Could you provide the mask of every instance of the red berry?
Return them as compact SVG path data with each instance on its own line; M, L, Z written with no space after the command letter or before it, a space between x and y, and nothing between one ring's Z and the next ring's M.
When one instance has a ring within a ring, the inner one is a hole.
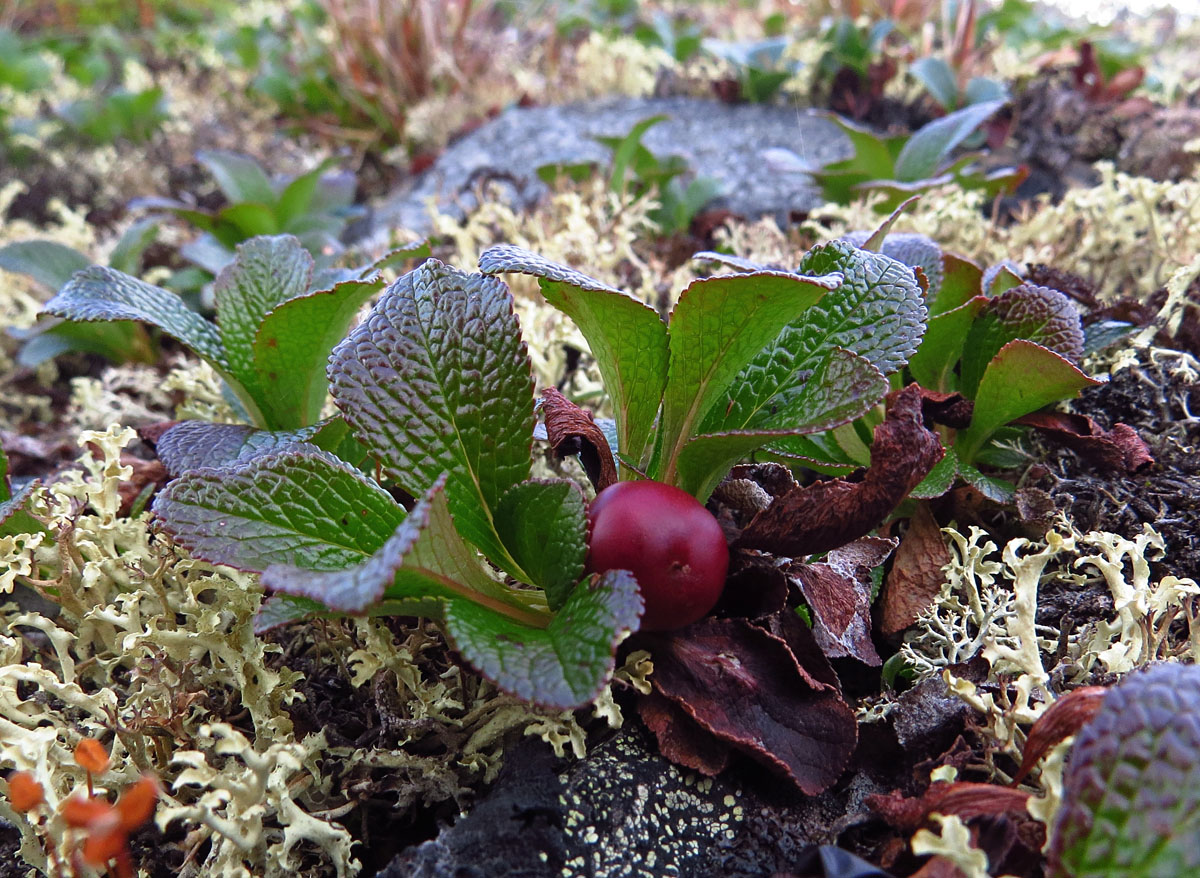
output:
M724 534L715 518L692 496L681 489L657 482L642 480L616 483L599 493L589 508L590 538L588 569L590 573L619 569L630 571L637 579L646 608L640 629L650 631L674 629L701 619L714 607L723 589L730 557Z

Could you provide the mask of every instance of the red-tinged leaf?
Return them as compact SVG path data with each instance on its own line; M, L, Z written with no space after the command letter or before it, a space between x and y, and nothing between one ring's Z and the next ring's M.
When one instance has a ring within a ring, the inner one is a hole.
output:
M575 405L554 387L543 389L541 407L546 427L547 437L556 456L561 457L571 454L578 454L582 465L597 493L617 481L618 477L613 454L605 436L590 413Z
M939 592L943 579L942 569L951 560L937 523L927 503L919 503L909 521L908 529L901 540L892 568L883 586L879 602L879 630L885 636L893 636L913 624L919 614L933 602Z
M1123 423L1116 423L1111 431L1106 430L1088 416L1055 412L1039 412L1019 418L1016 423L1033 427L1053 440L1071 449L1093 465L1120 472L1136 473L1154 464L1154 457L1145 443L1133 428Z
M1022 762L1013 780L1013 786L1019 784L1045 754L1058 743L1075 734L1096 715L1109 689L1102 686L1089 686L1073 690L1052 703L1033 724L1026 739Z
M794 563L786 570L792 581L798 586L813 614L813 629L817 642L828 657L833 658L851 656L871 666L880 666L882 662L871 640L871 586L870 571L884 561L896 547L896 540L867 537L831 551L825 562L813 564Z
M845 544L865 535L878 526L944 455L938 436L924 427L921 411L921 392L916 384L891 394L887 417L875 430L871 465L862 481L854 483L841 479L832 479L793 489L775 501L752 520L737 543L739 547L761 549L792 557L820 553Z
M673 763L691 768L707 776L715 776L727 767L731 752L731 748L706 730L675 703L669 700L656 691L652 691L649 695L638 700L639 715L648 728L655 734L661 753Z
M934 813L958 816L965 821L976 817L1003 814L1024 815L1030 793L995 784L967 782L934 782L920 797L904 797L897 793L869 796L866 801L867 806L892 826L904 832L914 832Z
M655 661L654 688L679 706L704 729L787 779L808 795L814 795L830 787L840 775L856 745L857 731L853 711L838 692L810 687L786 642L742 620L709 619L693 625L674 637L652 638Z

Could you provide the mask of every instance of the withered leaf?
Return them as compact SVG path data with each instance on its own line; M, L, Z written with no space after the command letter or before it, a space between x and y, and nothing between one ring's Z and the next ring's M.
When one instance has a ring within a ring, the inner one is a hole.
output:
M880 632L885 636L891 636L910 626L921 612L931 604L936 597L943 581L942 569L951 560L937 523L927 503L918 503L900 544L891 570L883 586L879 601L878 615Z
M866 800L867 806L892 826L905 832L914 832L934 813L958 816L965 821L976 817L1012 813L1024 816L1030 792L987 783L934 781L920 797L903 797L898 792L886 795L871 795Z
M652 691L649 695L638 700L638 712L646 726L655 734L662 755L674 763L688 767L708 776L715 776L727 767L731 751L728 745L711 734L679 706L656 691Z
M1022 762L1013 780L1014 787L1022 781L1046 752L1068 737L1077 733L1098 711L1108 690L1105 686L1088 686L1073 690L1059 698L1042 713L1030 728L1025 745Z
M1127 473L1136 473L1154 464L1154 458L1146 444L1132 427L1123 423L1116 423L1111 431L1106 430L1088 416L1055 412L1032 413L1019 419L1015 423L1033 427L1054 441L1066 446L1095 466Z
M914 384L890 394L888 411L884 421L875 430L871 464L861 482L853 483L839 477L790 490L752 520L737 543L738 547L763 549L781 555L796 557L828 551L865 535L880 524L895 507L925 476L942 457L944 452L938 437L924 426L921 409L921 388Z
M708 618L674 636L653 638L651 648L655 659L654 687L711 734L793 782L805 794L816 795L835 783L856 746L857 730L853 711L837 691L809 686L786 642L742 620L723 620Z
M572 454L578 454L582 465L597 493L618 480L613 454L606 438L589 413L573 403L554 387L543 389L541 406L548 439L555 456L562 457Z
M975 404L957 392L941 392L921 387L922 411L926 423L942 424L957 429L964 429L970 424Z
M870 617L871 589L870 571L884 561L896 546L896 540L867 537L830 551L827 562L811 564L795 563L788 567L788 575L796 583L813 614L813 631L817 642L828 657L851 656L871 666L880 666L882 661L872 642Z

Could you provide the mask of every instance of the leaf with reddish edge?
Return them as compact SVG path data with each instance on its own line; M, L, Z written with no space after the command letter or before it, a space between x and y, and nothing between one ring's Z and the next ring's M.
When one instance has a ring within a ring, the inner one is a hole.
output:
M702 418L719 403L723 407L726 391L745 367L786 328L842 282L837 273L814 278L783 272L759 272L748 274L722 275L693 281L681 294L672 312L669 327L670 356L667 381L663 391L660 428L663 455L652 475L669 484L678 484L677 468L681 451L698 430Z
M951 560L938 524L928 504L923 502L917 504L895 556L891 571L884 583L878 602L879 631L888 638L913 624L920 613L932 604L940 590L943 580L942 568Z
M542 390L541 409L545 423L547 438L555 455L560 458L570 454L578 454L581 463L597 493L619 480L613 455L606 437L590 413L582 409L569 400L555 388L551 387Z
M1019 339L1007 343L987 366L974 398L975 405L971 425L956 436L955 449L963 463L973 463L975 456L986 440L1000 427L1054 402L1075 397L1083 388L1103 383L1088 376L1060 355L1034 342Z
M584 706L595 699L612 674L616 646L636 629L644 607L636 581L627 571L615 570L583 579L545 627L533 628L463 598L448 603L443 624L450 643L470 665L505 691L525 701L551 709L568 710Z
M870 666L878 666L883 663L871 640L871 570L881 565L896 547L896 540L874 537L864 537L851 543L831 550L825 562L811 564L793 563L786 570L791 581L796 584L813 614L813 632L819 647L831 658L851 656Z
M991 360L1008 342L1019 339L1037 343L1074 363L1082 357L1084 337L1078 311L1070 300L1057 290L1024 283L989 299L970 326L963 341L958 388L968 397L974 397L983 375Z
M827 551L865 535L880 524L886 517L930 471L944 454L937 435L924 428L921 412L921 392L916 384L890 394L890 406L884 421L875 429L871 464L861 482L851 483L841 479L832 479L793 489L775 501L751 521L736 545L743 548L758 548L794 558Z
M1154 457L1145 443L1133 428L1123 423L1116 423L1111 431L1107 431L1089 416L1055 412L1038 412L1018 419L1015 423L1032 427L1074 451L1094 465L1121 472L1136 473L1154 464Z
M550 304L571 318L587 341L616 412L621 453L636 464L641 464L658 412L668 367L668 335L666 326L655 310L635 297L567 267L551 262L532 252L508 244L490 247L480 256L479 267L484 274L519 272L537 277L542 294Z
M982 294L982 284L983 270L973 262L947 252L943 257L943 266L944 272L941 286L936 295L929 302L929 311L931 316L939 315L960 306L975 296Z
M794 783L804 793L815 796L836 782L854 750L858 734L853 711L837 691L810 686L786 642L743 620L721 620L709 618L689 627L680 636L648 638L656 665L652 679L655 689L680 707L705 730Z
M961 358L967 333L988 300L986 296L977 296L954 308L930 318L921 346L910 359L908 365L913 377L927 389L939 391L948 391L957 379L952 370Z
M419 496L442 473L447 471L446 497L460 533L509 574L524 580L524 572L503 546L492 517L500 495L529 476L534 419L532 370L509 291L498 279L462 272L431 259L387 288L369 316L334 349L328 368L331 393L360 442L374 451L387 474L413 496Z
M1022 781L1042 757L1058 743L1075 734L1095 716L1109 690L1103 686L1088 686L1070 691L1056 700L1039 716L1030 729L1026 739L1022 762L1012 782L1014 788Z

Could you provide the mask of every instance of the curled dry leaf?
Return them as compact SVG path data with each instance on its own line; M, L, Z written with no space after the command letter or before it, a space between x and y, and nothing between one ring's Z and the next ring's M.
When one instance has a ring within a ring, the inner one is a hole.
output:
M945 454L938 437L924 426L921 409L922 397L920 387L914 384L890 394L887 417L875 430L871 464L861 482L832 479L793 489L781 496L749 523L738 542L738 547L763 549L781 555L796 557L828 551L865 535L880 524L895 507L925 476Z
M847 763L857 742L855 715L835 687L822 683L803 670L786 641L743 620L709 618L685 629L679 636L653 638L651 646L655 661L654 689L684 712L696 724L721 741L790 780L804 793L815 796L833 784ZM666 747L677 748L687 736L671 732ZM698 752L691 752L689 765L702 760ZM664 733L656 728L661 745Z
M796 584L813 614L813 633L822 650L831 658L851 656L871 666L880 666L882 662L871 639L871 583L870 572L887 558L896 547L896 540L873 537L865 537L844 546L831 550L825 562L812 564L794 563L787 568L788 577Z
M572 454L578 454L582 465L597 493L618 480L614 457L606 438L589 413L573 403L554 387L543 389L541 406L548 439L555 456L562 457Z
M910 626L921 612L933 602L939 592L943 579L942 569L951 560L937 523L927 503L919 503L909 521L908 528L901 541L891 570L883 586L879 601L879 630L885 636L892 636Z
M1106 686L1089 686L1073 690L1058 699L1041 714L1031 727L1026 740L1022 761L1013 781L1013 786L1019 784L1028 774L1043 755L1061 741L1075 734L1096 715L1108 691Z
M655 690L648 695L638 700L638 711L644 723L655 735L663 756L675 763L691 768L707 776L715 776L726 768L731 754L731 747L725 742L711 734L678 705Z
M1033 427L1052 440L1070 448L1094 466L1125 473L1137 473L1154 464L1154 457L1145 443L1133 428L1123 423L1116 423L1111 431L1106 430L1088 416L1055 412L1043 412L1023 416L1016 423Z
M868 797L865 802L869 808L892 826L904 832L913 832L924 824L932 813L956 815L965 821L976 817L1009 814L1025 816L1029 792L987 783L934 781L920 797L906 797L897 792L885 795L876 794Z

